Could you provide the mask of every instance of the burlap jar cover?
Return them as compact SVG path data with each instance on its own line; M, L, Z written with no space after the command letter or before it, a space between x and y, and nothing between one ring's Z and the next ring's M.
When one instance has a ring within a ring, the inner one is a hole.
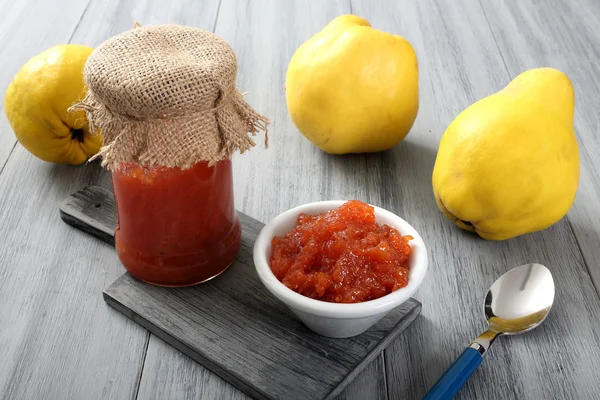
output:
M86 111L92 133L100 129L104 144L98 155L102 157L102 165L112 170L122 163L133 162L143 166L161 166L187 168L200 161L215 162L228 159L238 150L242 153L256 144L247 134L265 131L265 144L268 120L250 107L235 86L237 67L236 57L231 47L222 39L210 32L195 28L176 25L158 25L135 28L111 38L96 48L87 61L84 71L84 78L89 90L86 98L72 108Z

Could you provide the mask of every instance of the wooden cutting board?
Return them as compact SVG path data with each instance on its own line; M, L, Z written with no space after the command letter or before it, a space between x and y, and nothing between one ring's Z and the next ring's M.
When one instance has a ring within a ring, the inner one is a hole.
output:
M260 399L329 399L335 397L415 319L421 310L421 304L412 298L392 311L368 331L354 338L333 339L320 336L309 330L293 316L290 311L264 288L255 271L252 259L253 243L264 224L239 212L242 225L242 245L237 259L228 270L213 280L194 287L177 289L152 286L135 279L126 273L106 289L103 294L107 303L183 353L251 396ZM91 186L69 196L60 206L61 217L65 222L114 245L113 231L116 225L115 205L112 192L97 186Z

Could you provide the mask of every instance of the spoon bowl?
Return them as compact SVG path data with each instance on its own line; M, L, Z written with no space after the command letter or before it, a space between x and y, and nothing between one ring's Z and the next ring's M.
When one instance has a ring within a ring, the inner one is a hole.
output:
M551 272L541 264L532 263L517 267L507 272L497 279L488 291L484 300L484 313L490 328L474 340L423 398L425 400L434 400L451 399L462 387L481 363L484 355L496 338L501 335L514 335L529 331L540 325L547 317L554 301L555 289Z
M513 335L523 333L535 328L545 320L552 306L555 292L552 274L546 267L540 264L526 264L511 270L504 274L491 286L484 300L484 310L490 329L499 334Z

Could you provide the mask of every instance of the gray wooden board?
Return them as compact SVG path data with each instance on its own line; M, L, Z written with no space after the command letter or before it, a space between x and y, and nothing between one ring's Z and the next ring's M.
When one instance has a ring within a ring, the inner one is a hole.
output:
M421 308L420 303L412 299L393 310L364 334L349 339L331 339L314 334L292 316L290 312L263 287L253 267L252 256L253 243L263 224L240 213L243 229L241 250L236 260L228 270L216 279L194 287L177 289L158 287L144 283L125 274L103 292L107 303L173 346L253 397L268 399L318 399L335 397L401 332L415 319ZM104 239L104 232L114 230L117 216L105 210L115 210L112 192L97 186L91 186L71 195L59 207L64 221L89 233L97 234Z

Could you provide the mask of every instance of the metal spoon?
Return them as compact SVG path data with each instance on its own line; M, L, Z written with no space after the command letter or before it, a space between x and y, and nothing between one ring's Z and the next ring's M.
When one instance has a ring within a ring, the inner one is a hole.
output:
M436 383L425 396L422 400L452 399L462 387L481 363L484 355L496 338L501 335L514 335L529 331L542 323L547 316L552 306L555 292L553 279L550 271L544 265L532 263L517 267L505 273L491 286L484 300L484 312L490 328L474 340Z

